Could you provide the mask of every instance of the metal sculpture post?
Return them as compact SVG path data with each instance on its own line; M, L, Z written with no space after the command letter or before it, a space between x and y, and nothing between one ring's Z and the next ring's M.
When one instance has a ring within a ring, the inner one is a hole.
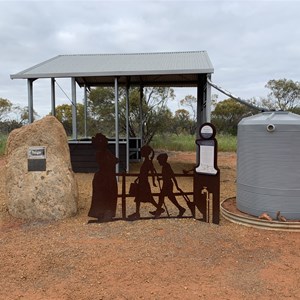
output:
M209 123L204 123L199 130L199 134L200 138L195 141L198 147L198 164L194 171L194 201L196 206L202 214L205 222L212 222L219 225L220 215L220 171L217 165L217 141L215 138L216 131L214 126Z

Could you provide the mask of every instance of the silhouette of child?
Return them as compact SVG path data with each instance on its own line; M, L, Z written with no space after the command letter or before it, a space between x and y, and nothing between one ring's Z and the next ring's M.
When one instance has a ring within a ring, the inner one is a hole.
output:
M155 214L156 219L160 216L161 212L161 208L164 202L164 199L166 195L174 205L178 208L179 212L178 216L176 217L182 217L186 210L186 209L181 206L176 199L176 198L173 192L173 181L178 191L182 192L182 191L179 187L173 171L170 165L167 161L168 157L167 153L162 153L157 156L157 159L159 163L162 167L162 178L161 178L163 182L162 188L159 197L158 208Z

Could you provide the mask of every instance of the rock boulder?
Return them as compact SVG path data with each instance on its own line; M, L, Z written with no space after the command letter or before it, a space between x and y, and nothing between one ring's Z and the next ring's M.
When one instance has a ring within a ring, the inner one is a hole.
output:
M6 184L7 204L9 212L13 217L28 219L41 219L46 220L61 219L75 215L77 211L77 204L78 192L77 183L71 165L69 148L65 131L61 123L54 116L48 116L29 125L24 126L11 132L7 140L6 153L7 158L6 171ZM44 146L46 150L46 165L45 170L41 171L31 170L28 164L28 150L35 146Z

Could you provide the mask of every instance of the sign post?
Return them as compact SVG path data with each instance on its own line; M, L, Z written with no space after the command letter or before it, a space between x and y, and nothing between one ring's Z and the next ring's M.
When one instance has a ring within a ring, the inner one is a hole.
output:
M212 222L219 225L220 215L220 171L217 165L217 140L215 139L216 129L211 123L204 123L199 130L199 134L200 138L195 141L198 147L198 164L195 169L194 174L194 201L196 206L202 214L205 222Z

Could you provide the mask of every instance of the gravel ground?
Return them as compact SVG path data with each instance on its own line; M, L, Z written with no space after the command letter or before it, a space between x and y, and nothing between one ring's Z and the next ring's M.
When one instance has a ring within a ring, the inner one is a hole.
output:
M5 203L4 184L4 158L0 159L0 299L73 299L247 299L300 299L300 233L261 230L237 225L221 218L220 225L208 224L189 217L187 213L185 218L166 218L154 219L148 218L132 222L121 220L105 223L88 223L87 213L90 205L92 174L77 174L80 193L79 212L75 217L61 221L27 221L15 219L9 216ZM221 170L221 200L235 196L235 178L236 158L234 153L219 153L219 166ZM193 165L194 153L170 153L170 162L176 173ZM182 180L178 184L186 191L191 188L191 180ZM130 199L127 204L127 214L134 210L134 203ZM141 214L149 217L147 205L143 204ZM166 201L171 214L177 214L170 203ZM139 165L135 165L132 170L137 170ZM120 205L118 211L120 217Z

